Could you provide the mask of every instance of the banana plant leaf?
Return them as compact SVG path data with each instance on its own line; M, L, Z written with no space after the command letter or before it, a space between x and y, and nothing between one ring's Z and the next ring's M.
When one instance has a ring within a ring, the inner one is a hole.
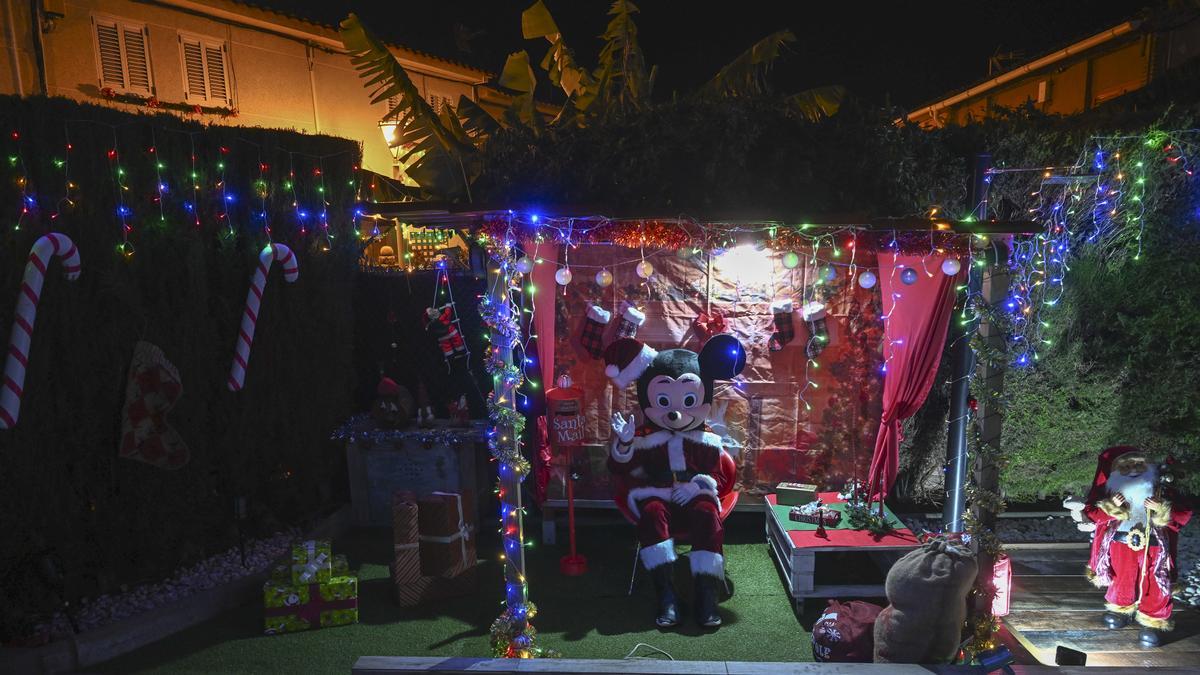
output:
M786 103L798 113L811 121L817 121L823 117L831 117L837 113L846 95L846 89L838 84L801 91L786 98Z
M472 140L476 147L481 147L483 143L497 132L501 127L500 123L489 113L466 95L462 95L457 103L456 110L458 120L465 132Z
M565 115L567 105L578 111L586 110L596 99L596 83L591 73L576 62L572 51L566 46L559 28L542 1L538 0L522 13L522 34L525 39L544 38L550 43L550 47L540 63L540 67L544 70L553 86L561 88L568 98L564 111L560 111L559 118L576 118L574 114Z
M775 60L781 56L786 45L796 41L795 35L789 30L784 29L771 34L761 39L725 66L707 83L697 92L702 96L712 97L733 96L749 96L767 93L768 87L766 77Z
M363 26L354 13L340 23L340 35L354 65L375 103L397 96L399 102L384 118L397 120L397 145L407 148L400 160L408 176L433 197L452 200L469 195L469 182L478 169L477 150L460 126L453 130L435 112L387 46Z

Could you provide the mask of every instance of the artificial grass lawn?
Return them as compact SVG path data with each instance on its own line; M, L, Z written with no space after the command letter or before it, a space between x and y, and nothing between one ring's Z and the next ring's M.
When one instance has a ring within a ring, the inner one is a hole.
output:
M762 513L732 514L727 525L725 552L727 571L735 584L735 594L721 606L725 624L716 631L700 631L691 620L690 607L685 607L686 623L674 631L659 631L652 626L653 590L642 569L632 598L627 594L635 544L632 527L623 522L579 526L579 549L590 561L587 576L566 578L557 569L566 544L527 549L527 570L531 598L540 610L534 622L544 646L559 650L565 658L622 659L639 643L652 645L681 660L812 661L810 635L798 622L763 538ZM500 565L492 554L500 549L496 537L479 542L481 587L474 596L441 601L430 607L400 608L394 603L387 565L391 554L391 532L383 529L355 530L334 543L334 552L346 553L360 573L360 624L264 637L260 597L197 626L94 668L97 673L232 673L308 672L347 673L358 656L368 655L489 657L488 626L501 610L502 584ZM536 522L529 522L529 532L540 532ZM658 656L643 646L637 654ZM679 590L690 600L690 585Z

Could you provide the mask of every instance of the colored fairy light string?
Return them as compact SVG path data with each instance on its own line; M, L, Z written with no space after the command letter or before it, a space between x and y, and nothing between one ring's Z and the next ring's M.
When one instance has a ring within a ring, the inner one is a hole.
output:
M329 251L332 246L332 236L329 231L328 212L329 202L326 193L326 188L323 167L323 159L318 158L318 165L314 170L314 175L317 179L316 190L318 194L318 199L321 205L321 210L319 215L322 239L320 246L320 251Z
M20 209L16 224L14 226L14 231L19 231L24 223L25 219L37 206L37 201L30 190L31 182L29 172L26 166L21 148L21 137L19 131L12 131L10 137L15 144L14 154L9 157L10 166L15 168L19 167L20 174L16 180L21 193Z
M285 189L290 191L292 195L292 205L300 231L301 236L307 235L307 212L300 207L297 194L296 185L296 179L294 167L294 153L288 152L289 164L288 179L285 183Z
M192 193L190 201L185 201L184 206L186 211L190 214L194 226L197 228L201 227L200 210L200 201L202 197L202 192L201 183L197 166L197 158L195 146L195 135L197 132L188 133L189 143L190 169L190 175L192 183Z
M221 193L221 209L218 217L225 225L225 236L232 239L237 234L230 207L234 200L234 195L228 191L228 186L226 178L226 157L229 152L229 147L219 146L220 155L217 167L220 174L218 186Z
M64 209L64 205L68 208L73 207L75 203L72 196L75 186L70 178L70 160L73 147L70 138L69 125L64 122L64 153L60 166L63 172L63 197L57 202L55 211L51 216L51 220L56 220Z
M116 127L112 127L112 147L107 153L113 176L114 202L116 206L116 213L120 227L121 235L121 242L117 248L118 252L128 259L134 254L135 250L128 238L133 228L128 221L133 211L125 204L125 194L129 189L125 182L125 171L121 164Z
M258 177L254 184L255 191L260 201L260 211L258 215L262 222L263 232L268 241L272 241L272 233L269 220L269 212L267 206L267 202L270 191L270 187L267 178L267 173L269 166L263 162L261 154L261 147L259 147L257 164L258 168Z

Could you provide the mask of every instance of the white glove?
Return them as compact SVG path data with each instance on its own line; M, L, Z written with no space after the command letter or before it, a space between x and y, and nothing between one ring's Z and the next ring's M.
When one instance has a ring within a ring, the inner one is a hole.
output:
M632 413L627 421L619 412L613 414L611 426L614 434L622 444L629 444L633 439L635 434L634 423L635 419Z
M671 501L683 507L691 501L699 494L701 487L696 482L689 481L689 482L678 484L672 490Z

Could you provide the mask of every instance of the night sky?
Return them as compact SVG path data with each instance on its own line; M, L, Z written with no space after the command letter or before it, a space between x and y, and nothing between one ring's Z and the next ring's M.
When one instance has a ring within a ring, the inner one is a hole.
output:
M989 56L1015 51L1026 60L1136 16L1147 6L1164 6L1166 1L1060 0L1028 0L893 2L816 2L801 0L741 0L721 3L697 0L639 0L639 39L649 65L659 65L656 99L689 91L758 39L780 28L791 28L799 39L773 72L772 82L781 94L828 84L842 84L866 103L914 106L987 77ZM509 52L527 48L536 67L549 43L521 39L520 14L533 0L462 1L458 0L353 0L343 3L315 0L253 0L258 4L331 24L353 10L380 36L412 47L498 72ZM598 0L544 0L580 62L592 67L600 47L609 2Z

